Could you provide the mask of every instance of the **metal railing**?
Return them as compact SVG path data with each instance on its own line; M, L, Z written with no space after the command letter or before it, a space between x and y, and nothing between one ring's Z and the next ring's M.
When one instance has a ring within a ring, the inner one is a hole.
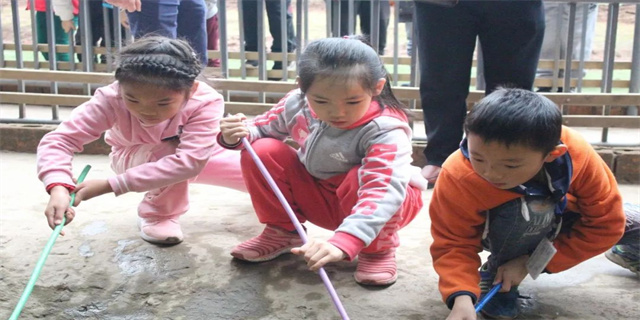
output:
M340 19L345 16L338 0L293 0L289 7L286 0L279 0L280 12L284 13L290 10L294 17L295 41L297 45L294 53L288 46L286 14L281 14L279 24L282 47L282 53L267 53L266 45L267 35L263 13L257 15L258 52L246 52L244 46L246 35L242 27L245 15L240 1L218 0L218 17L220 28L220 51L209 51L208 57L221 59L220 75L224 78L235 78L262 81L274 76L290 82L295 76L295 71L286 69L290 61L294 61L306 44L312 39L340 35ZM81 0L78 17L81 45L76 45L73 35L69 33L69 46L58 46L51 40L56 38L51 0L46 0L47 45L36 45L36 17L34 0L11 0L11 24L13 31L13 44L5 43L6 39L0 39L0 67L5 68L25 68L92 72L97 71L112 72L116 51L133 39L128 31L123 40L120 14L114 14L109 19L109 7L103 7L104 48L94 47L91 32L82 32L91 29L88 0ZM619 43L617 36L621 3L640 12L640 4L633 0L620 1L606 0L597 1L601 7L607 7L605 38L601 48L604 55L602 61L589 61L584 53L586 40L586 18L577 26L575 21L580 9L586 17L589 0L574 0L569 3L569 24L566 31L558 27L556 37L560 40L562 32L566 34L566 51L563 56L558 49L553 59L539 62L541 66L553 69L553 78L546 80L537 79L536 85L551 86L554 91L561 86L567 94L573 87L579 94L587 87L592 91L597 87L601 93L621 92L640 93L640 20L636 19L633 26L631 55L629 61L616 61L616 47ZM390 19L388 37L393 46L383 58L389 69L393 85L398 86L403 82L414 88L419 81L418 50L414 44L411 57L400 52L400 45L406 41L399 20L399 0L395 3ZM376 49L380 41L380 7L389 3L385 0L372 0L370 7L371 42ZM355 0L342 0L346 3L348 34L356 33ZM254 95L258 103L265 103L270 92L263 90L263 86L256 86L253 90L235 90L247 94ZM478 50L475 84L477 90L483 90L481 50ZM71 58L68 62L57 61L56 54L49 54L49 62L43 62L40 56L42 52L68 53ZM573 54L575 38L574 31L581 29L579 56L576 61ZM584 79L585 70L602 69L600 80ZM16 91L25 93L31 80L9 80L16 85ZM267 70L267 61L282 61L283 71ZM58 93L63 81L50 80L48 87L52 94ZM25 103L18 103L18 119L28 120ZM23 43L21 35L25 27L32 31L32 43ZM54 104L51 108L51 120L56 121L60 119L58 106ZM28 20L20 16L21 7L30 2ZM248 69L244 61L258 59L258 69ZM99 54L106 56L106 64L94 63L93 57ZM639 102L628 105L627 112L631 115L636 114ZM419 96L406 100L412 108L419 106ZM606 144L608 137L608 129L603 125L601 141ZM83 86L83 95L90 95L92 87L86 82ZM265 6L263 1L257 1L257 12L265 12ZM602 114L608 116L611 112L611 107L604 104ZM84 58L79 66L73 54L82 54ZM228 102L234 90L230 89L224 92ZM413 27L412 38L418 38L417 30ZM614 76L617 70L622 70L622 78ZM0 33L5 27L0 16ZM239 48L235 51L229 50L234 44ZM26 52L31 52L32 56L28 58ZM550 3L567 1L544 1ZM238 15L235 21L234 10Z

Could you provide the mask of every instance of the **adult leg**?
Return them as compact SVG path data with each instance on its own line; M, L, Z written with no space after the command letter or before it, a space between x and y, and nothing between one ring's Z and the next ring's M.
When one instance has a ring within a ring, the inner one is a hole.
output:
M387 31L389 23L390 17L390 1L380 1L380 6L379 29L379 43L378 54L383 55L386 47L387 39Z
M101 47L106 47L106 43L104 25L104 19L102 1L89 1L89 11L91 22L91 32L92 44ZM94 58L94 62L106 63L106 55L100 55L100 57L96 54ZM113 20L109 20L110 23Z
M171 38L176 38L177 34L178 8L181 0L165 0L161 1L149 0L142 0L141 3L142 6L141 11L129 12L127 14L131 31L133 35L136 39L144 36L148 34L162 35Z
M257 0L241 0L241 2L243 13L243 19L242 26L244 30L245 44L244 42L245 51L254 52L258 51L257 44L258 40L257 29L258 29L257 22L258 15L257 8Z
M177 37L187 39L199 57L200 61L203 65L207 65L207 47L206 12L206 5L204 0L181 0L178 8L177 27Z
M428 165L440 167L446 158L457 149L462 138L462 127L466 112L466 100L469 90L472 61L479 19L470 8L469 2L461 2L457 6L449 8L422 2L416 2L417 25L419 36L415 39L419 49L420 79L420 92L428 143L424 151Z
M357 0L354 1L353 10L353 14L349 18L349 8L348 10L349 0L343 0L339 2L341 7L340 26L340 36L350 35L352 34L356 34L357 25L356 25L359 9L361 2ZM349 19L352 19L354 22L354 29L351 33L349 30Z
M358 3L356 12L359 17L359 21L360 33L367 35L367 36L371 42L371 5L370 1L364 0L358 0L354 2Z
M590 60L592 49L593 40L598 11L598 5L594 3L584 3L582 4L577 4L576 9L575 29L573 42L572 59L574 61L580 61L581 52L583 52L585 61ZM572 70L571 78L577 78L579 75L577 70ZM582 41L583 33L585 36L585 42L584 49L582 49ZM582 26L586 18L586 29ZM585 16L585 7L587 9L587 13ZM582 76L586 75L584 69Z
M568 4L548 2L544 4L545 30L540 55L540 59L549 60L553 60L556 55L556 51L560 50L558 58L562 60L565 50L566 40L566 24L562 22L565 20L564 16L564 8ZM551 79L553 76L553 69L546 68L537 70L537 78ZM545 92L550 91L550 87L546 88L540 90Z
M504 85L530 90L532 89L544 34L544 13L542 1L491 1L489 2L474 2L478 9L485 18L480 30L480 41L482 45L486 86L486 94L490 93L499 86Z
M286 13L287 46L287 52L293 52L296 48L296 44L295 33L293 27L292 15L289 9L291 1L287 0L285 5L284 12L279 0L265 0L267 15L269 22L269 29L273 38L273 42L271 48L271 52L283 52L281 26L281 15ZM272 69L277 70L283 70L282 61L275 61Z

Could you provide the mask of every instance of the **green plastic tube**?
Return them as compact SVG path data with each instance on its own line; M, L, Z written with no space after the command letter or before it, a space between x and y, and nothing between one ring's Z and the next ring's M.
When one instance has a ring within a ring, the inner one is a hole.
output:
M30 279L19 300L9 320L17 320L33 289L48 256L57 238L66 222L66 216L63 216L62 222L55 228L38 260L35 268L31 275ZM78 184L84 180L91 166L87 164L81 173L77 181ZM71 196L70 206L73 206L75 199L75 192Z

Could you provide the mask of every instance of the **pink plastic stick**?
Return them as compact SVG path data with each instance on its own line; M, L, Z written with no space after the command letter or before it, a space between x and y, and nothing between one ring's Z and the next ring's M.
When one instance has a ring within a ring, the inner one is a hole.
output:
M250 154L257 166L284 208L303 242L303 243L307 243L308 240L305 231L295 215L289 204L264 165L246 138L242 138L242 142L245 148ZM323 268L320 268L318 272L326 288L329 292L334 304L341 316L343 320L348 320L349 318L328 276Z

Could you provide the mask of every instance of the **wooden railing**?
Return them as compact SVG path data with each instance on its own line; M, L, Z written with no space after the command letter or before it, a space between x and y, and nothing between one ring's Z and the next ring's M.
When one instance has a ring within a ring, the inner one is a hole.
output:
M106 85L113 81L112 73L96 72L77 72L5 68L0 70L0 79L7 79L19 81L41 81L63 83L99 84ZM545 93L546 96L560 107L571 106L611 107L616 106L640 106L640 94L627 93L617 94L554 93ZM26 92L16 92L0 91L0 100L4 104L20 104L52 106L56 105L69 106L76 106L90 99L90 95L57 94ZM222 79L212 78L209 81L212 86L224 94L228 95L233 92L267 92L281 95L295 88L295 83L268 81ZM566 125L578 127L621 128L640 128L640 116L588 115L565 115L563 118ZM269 109L274 104L268 103L262 103L227 101L226 106L227 111L233 113L241 112L247 115L257 115ZM420 101L419 89L414 87L393 87L394 94L401 100L411 100ZM481 91L471 91L468 97L467 101L470 108L485 95ZM422 110L412 109L416 119L422 119Z
M228 69L228 78L253 77L258 77L258 69L243 69L239 67ZM393 66L395 62L399 67L407 67L411 65L411 58L407 56L399 56L396 61L390 56L383 56L383 61L388 66ZM50 69L49 61L40 61L36 64L32 61L22 61L23 68L30 69ZM81 63L63 62L58 61L55 69L67 71L81 69ZM584 61L584 70L602 71L604 66L603 61ZM581 84L583 88L602 88L602 79L583 79ZM553 87L553 79L545 78L537 78L533 85L537 87ZM618 62L613 63L613 69L620 71L631 71L632 62ZM395 79L401 82L408 82L412 79L409 69L398 72ZM555 60L539 60L538 69L554 69L556 65ZM612 88L630 88L630 80L612 80ZM266 53L267 61L282 61L284 55L280 53ZM284 71L280 70L267 70L267 78L281 78ZM97 72L109 72L107 64L94 63L93 70ZM242 61L243 58L239 52L229 52L228 59ZM8 68L18 68L18 62L14 60L4 60L4 66ZM69 47L62 45L56 45L56 53L69 53ZM22 52L33 52L34 48L33 44L22 44ZM47 44L39 44L36 51L46 53L50 52ZM258 59L258 52L245 52L245 59ZM220 58L220 51L208 51L208 58ZM106 54L107 50L103 47L94 47L94 54ZM6 50L16 50L16 45L12 43L5 43L2 47ZM292 79L296 77L296 70L288 70L287 78ZM289 53L287 57L288 61L296 61L296 53ZM578 87L578 79L574 76L571 82L572 87ZM579 66L579 61L572 61L572 68L577 70ZM475 87L477 79L472 75L470 84ZM73 48L75 53L82 53L80 45ZM560 59L557 64L564 67L566 62ZM217 68L207 68L215 72ZM476 67L476 59L472 63ZM388 68L390 72L394 68ZM561 79L556 82L562 83Z

